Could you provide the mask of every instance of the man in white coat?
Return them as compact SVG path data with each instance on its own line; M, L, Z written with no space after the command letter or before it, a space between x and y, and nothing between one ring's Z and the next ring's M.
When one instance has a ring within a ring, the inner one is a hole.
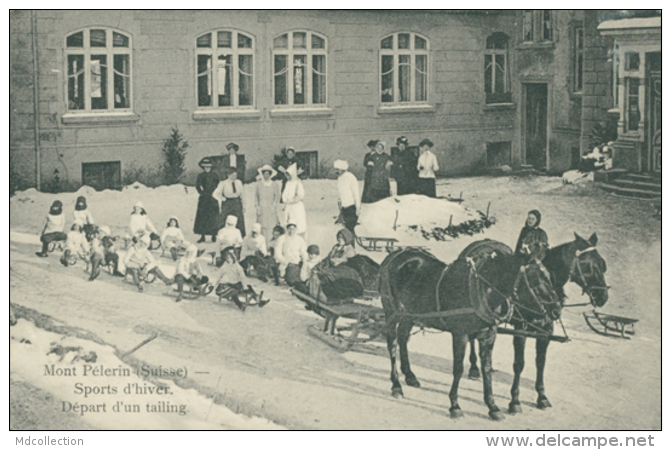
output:
M356 227L361 208L361 200L358 182L354 174L348 171L348 162L344 160L334 160L334 167L338 180L337 184L338 186L340 214L346 228L354 234L354 228Z

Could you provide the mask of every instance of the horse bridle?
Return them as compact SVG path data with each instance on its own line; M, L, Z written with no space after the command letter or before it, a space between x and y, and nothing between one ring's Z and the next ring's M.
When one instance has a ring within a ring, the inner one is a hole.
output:
M570 279L580 286L583 291L583 295L586 293L590 297L590 301L592 301L593 296L592 292L596 290L609 290L611 286L590 286L586 279L581 267L580 257L584 254L596 250L596 247L592 246L582 250L577 250L571 266L570 275Z
M551 301L546 301L540 298L535 288L530 285L527 273L526 266L522 265L520 269L518 276L515 282L513 290L514 296L518 301L512 303L519 309L523 309L534 314L543 316L545 319L556 320L549 311L548 307L552 306L555 302ZM521 279L523 280L527 290L538 307L538 311L522 305L519 301L518 288ZM543 270L541 267L539 270Z

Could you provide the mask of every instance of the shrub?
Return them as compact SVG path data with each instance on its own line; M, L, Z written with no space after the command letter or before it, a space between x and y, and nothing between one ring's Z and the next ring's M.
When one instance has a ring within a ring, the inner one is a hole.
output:
M163 148L163 152L165 157L165 161L163 165L163 175L165 184L177 184L183 176L186 169L184 162L187 153L186 150L189 146L188 142L179 131L177 127L173 127L170 137L164 141Z

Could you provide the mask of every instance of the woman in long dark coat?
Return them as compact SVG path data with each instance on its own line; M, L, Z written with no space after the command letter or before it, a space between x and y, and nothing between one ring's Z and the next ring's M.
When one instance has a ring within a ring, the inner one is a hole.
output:
M202 235L198 242L203 243L206 235L210 235L213 242L219 228L218 217L219 219L219 208L217 200L211 195L218 185L219 181L218 175L212 171L212 161L208 158L203 158L199 164L204 171L198 175L196 183L196 188L199 194L198 206L194 226L194 233Z
M396 141L399 150L394 161L394 165L397 178L397 195L415 194L417 191L417 180L418 176L417 163L418 159L412 151L407 148L408 144L408 140L405 136L401 136Z
M388 197L391 195L389 175L389 171L390 167L393 163L389 154L385 152L386 142L376 142L375 152L367 154L364 160L364 164L367 170L366 179L362 196L362 203L372 203Z

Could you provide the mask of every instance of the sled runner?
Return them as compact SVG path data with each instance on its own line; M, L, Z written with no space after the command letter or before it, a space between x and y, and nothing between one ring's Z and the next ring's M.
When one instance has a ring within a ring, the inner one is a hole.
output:
M341 352L347 352L354 344L368 342L384 334L385 325L383 309L355 300L333 304L323 302L293 288L291 293L306 303L308 308L325 319L323 327L308 326L307 333ZM353 319L353 324L337 328L336 323L340 318Z
M591 329L598 334L605 336L621 338L626 339L630 339L630 336L635 334L634 325L639 320L620 316L606 314L593 311L590 313L584 312L583 316L586 322ZM600 325L602 329L598 328Z

